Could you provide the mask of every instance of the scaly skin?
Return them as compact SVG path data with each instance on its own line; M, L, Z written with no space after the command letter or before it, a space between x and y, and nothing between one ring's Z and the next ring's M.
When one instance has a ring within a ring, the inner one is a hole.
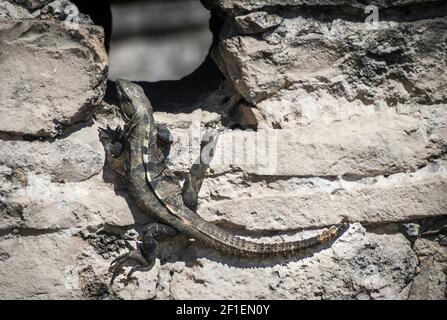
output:
M119 79L116 83L121 104L122 113L126 121L126 127L128 146L128 162L129 166L127 171L129 193L141 210L151 214L163 222L171 226L176 230L208 245L219 251L242 257L261 257L283 255L292 255L307 248L323 244L339 236L348 227L348 221L345 219L318 235L307 239L277 244L258 243L240 238L206 221L185 205L182 199L180 186L174 174L163 165L164 156L157 146L157 131L152 113L151 104L139 86L125 80Z

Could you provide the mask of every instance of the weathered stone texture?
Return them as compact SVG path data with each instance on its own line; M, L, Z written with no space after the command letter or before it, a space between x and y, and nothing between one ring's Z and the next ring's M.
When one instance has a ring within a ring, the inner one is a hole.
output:
M294 90L304 89L307 93L316 91L315 94L326 91L335 97L345 98L349 101L360 100L365 104L383 104L394 105L399 102L434 103L446 102L447 97L444 89L447 83L446 69L447 51L445 38L447 34L447 18L409 22L382 21L377 27L369 27L363 22L352 22L339 19L327 22L300 16L295 18L286 19L276 30L262 34L263 39L247 36L235 36L222 41L214 55L225 74L232 79L241 95L249 102L258 103L274 94L279 90L295 85ZM299 90L294 100L301 99ZM409 46L415 50L406 50Z
M59 139L53 142L43 141L36 141L32 142L26 141L0 141L0 164L11 168L24 170L38 174L49 174L53 180L61 182L73 182L85 180L99 173L103 168L105 156L103 146L97 138L98 126L95 125L90 127L82 128L78 131L71 134L65 139Z
M267 12L260 11L262 12L256 12L241 16L237 16L234 22L238 31L242 34L250 34L259 33L267 30L271 28L276 27L282 23L283 19L279 16L275 15L271 15Z
M79 227L90 227L97 228L105 224L124 227L132 225L137 217L133 217L132 212L133 207L129 208L126 198L114 192L113 187L95 179L81 183L52 183L44 176L38 176L30 175L27 182L27 186L9 194L7 199L3 200L0 209L1 230L6 231L17 229L50 230L67 229Z
M405 221L430 216L440 216L445 215L447 208L447 182L446 167L422 170L410 176L402 174L397 174L388 178L378 178L366 179L356 182L341 180L330 181L316 178L294 178L260 179L252 181L242 175L229 176L226 185L222 185L223 178L212 178L207 180L204 193L207 196L200 210L201 214L209 220L220 221L227 221L250 230L258 230L269 229L286 230L324 226L336 223L345 215L351 220L371 224ZM209 197L216 200L208 202ZM244 184L245 188L237 187Z
M398 0L394 1L382 0L374 0L366 2L359 0L201 0L205 5L219 8L228 11L240 11L242 10L247 11L252 10L254 11L265 7L280 6L312 6L319 7L326 6L359 8L363 9L369 5L374 5L383 8L408 6L409 5L427 2L437 2L440 0Z
M433 143L427 132L427 123L420 119L405 115L400 115L391 110L387 112L372 112L368 115L355 116L339 121L325 117L306 126L278 130L268 129L255 132L235 130L228 130L220 135L215 157L211 165L214 175L237 170L256 175L335 177L359 178L415 170L428 164L430 159L444 153L443 144ZM170 160L174 169L186 171L197 158L199 141L200 136L194 128L190 129L173 129L175 142L170 155ZM439 129L439 134L444 135L445 131L440 124L430 126ZM190 152L181 152L186 149Z
M26 8L27 9L31 11L42 8L43 7L47 4L53 1L51 0L8 0L5 2L15 3Z
M149 272L136 272L129 281L122 275L110 286L109 262L127 249L125 239L133 245L143 225L153 220L147 213L140 212L129 197L122 177L123 161L110 157L108 141L98 133L98 127L124 125L115 106L102 102L107 64L101 31L84 16L78 30L65 25L63 9L69 1L26 1L0 2L0 71L2 76L0 98L0 299L117 299L446 299L447 133L446 3L426 0L369 1L380 7L380 21L374 25L364 25L364 1L272 0L201 1L225 19L212 56L227 78L219 90L205 97L199 109L189 112L155 112L156 121L167 125L175 136L168 162L181 180L198 155L203 126L218 126L222 132L211 168L201 190L199 214L224 228L255 241L279 242L311 236L346 216L352 221L349 229L332 244L287 260L273 259L254 261L225 256L181 235L159 246L155 266Z
M38 136L51 137L57 136L63 128L77 121L82 120L86 113L101 101L105 90L107 66L107 56L102 44L103 35L101 28L91 25L79 24L74 27L56 19L50 15L48 19L39 16L32 19L12 20L7 17L0 21L0 50L1 54L0 67L2 89L0 93L0 109L2 116L0 123L0 131L20 135L26 134Z
M76 257L87 245L82 239L68 235L47 235L39 236L35 236L6 239L0 240L0 249L6 258L1 260L0 277L0 299L68 299L76 296L67 282L67 273L71 265L75 265Z

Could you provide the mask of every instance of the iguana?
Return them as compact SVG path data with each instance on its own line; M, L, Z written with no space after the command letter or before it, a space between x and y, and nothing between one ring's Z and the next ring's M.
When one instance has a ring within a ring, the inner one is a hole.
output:
M200 161L194 164L184 183L183 190L173 172L166 167L165 160L166 154L160 146L159 141L167 139L166 130L160 130L155 123L151 104L139 85L123 79L117 79L116 85L122 116L125 122L124 131L119 128L113 130L109 128L105 131L112 136L113 156L118 157L125 154L126 175L129 194L141 211L150 214L162 222L150 224L144 227L142 241L138 244L138 248L116 258L110 265L110 270L113 274L112 282L122 269L127 260L133 260L138 263L128 272L128 278L137 270L149 270L155 262L155 250L158 242L163 239L175 236L179 232L202 242L221 252L240 257L263 257L283 255L291 255L305 249L325 243L337 237L346 229L349 224L345 218L340 222L318 235L307 239L277 244L268 244L249 241L232 234L205 220L196 213L198 193L205 175L216 144L218 135L211 131L207 131L208 143L201 145L203 151L208 150L210 155L209 159L202 156Z

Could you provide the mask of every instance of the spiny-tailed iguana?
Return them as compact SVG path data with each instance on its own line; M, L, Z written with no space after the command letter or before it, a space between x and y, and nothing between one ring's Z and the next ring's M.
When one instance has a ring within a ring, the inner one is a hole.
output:
M266 244L245 240L224 230L200 217L195 211L197 207L197 195L209 164L206 160L194 165L182 189L175 175L165 165L165 154L156 142L161 138L155 123L151 104L140 86L126 80L118 79L116 85L122 115L126 124L123 132L119 127L114 131L108 128L108 133L113 135L114 146L113 150L115 158L125 153L127 166L126 172L129 194L143 212L149 213L160 220L164 224L156 223L147 225L144 229L142 240L137 249L118 257L111 263L110 270L113 274L112 281L118 274L127 260L134 260L139 263L128 273L129 278L135 270L146 270L152 268L155 261L155 250L157 242L165 238L174 236L179 232L202 242L222 252L241 257L262 257L282 255L291 255L302 250L325 243L339 236L347 227L349 222L345 219L318 235L307 239L277 244ZM212 151L217 141L217 134L208 134L209 138L208 149Z

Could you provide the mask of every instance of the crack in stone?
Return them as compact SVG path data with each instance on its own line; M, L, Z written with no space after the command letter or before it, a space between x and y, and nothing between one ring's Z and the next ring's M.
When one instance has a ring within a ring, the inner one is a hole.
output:
M430 165L437 160L441 160L447 153L447 148L443 148L439 153L430 156L424 159L426 162L421 166L412 170L393 171L395 172L387 171L378 171L373 174L367 175L362 175L344 174L339 176L333 175L260 175L249 173L241 169L230 170L216 174L211 174L207 175L207 179L217 178L233 174L241 174L241 179L245 182L259 183L260 182L271 183L290 180L291 179L302 179L304 183L309 179L320 179L329 182L343 182L343 181L359 183L359 184L366 183L372 179L377 179L381 178L389 180L394 176L404 174L414 174Z
M67 228L57 228L43 229L25 228L21 228L20 227L16 228L0 229L0 238L11 236L30 237L46 235L58 233L62 231L69 230L71 229Z

